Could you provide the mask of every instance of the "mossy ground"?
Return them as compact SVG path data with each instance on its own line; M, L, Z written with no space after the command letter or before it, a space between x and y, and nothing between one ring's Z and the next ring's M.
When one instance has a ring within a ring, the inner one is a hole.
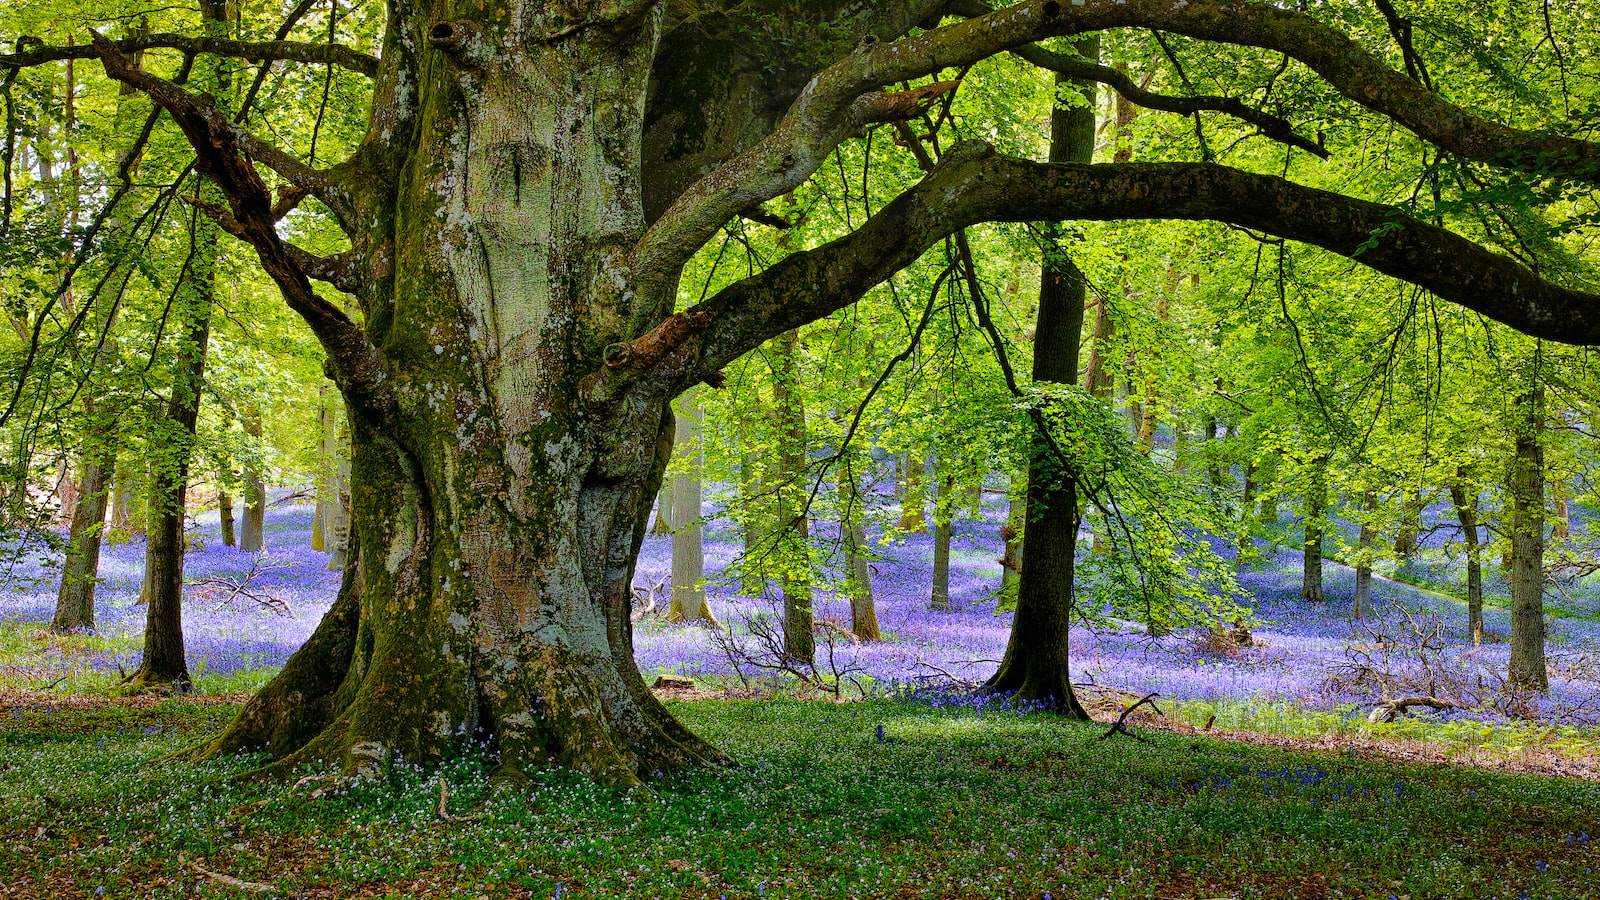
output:
M326 782L262 783L229 779L254 765L249 758L205 765L167 757L222 727L237 705L169 699L132 705L78 702L12 704L0 714L0 882L9 897L624 897L1238 897L1583 898L1600 894L1600 783L1443 765L1405 765L1332 752L1304 753L1164 731L1144 731L1150 742L1099 739L1106 727L1040 715L944 710L880 700L854 704L717 700L673 701L673 711L738 762L728 769L664 778L652 793L617 794L578 777L550 773L491 797L483 759L469 756L437 773L400 766L385 780L345 785L311 798ZM440 775L450 785L445 817L440 815ZM229 884L217 875L266 886L269 891Z

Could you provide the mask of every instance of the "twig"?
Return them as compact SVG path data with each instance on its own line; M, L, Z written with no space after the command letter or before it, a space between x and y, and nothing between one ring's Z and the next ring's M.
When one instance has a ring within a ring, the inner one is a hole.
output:
M1164 715L1155 704L1154 698L1160 696L1158 692L1151 692L1124 710L1117 720L1099 739L1103 741L1118 733L1131 737L1140 742L1148 742L1148 740L1130 730L1126 725L1126 721L1131 714L1142 706L1147 704L1159 715Z

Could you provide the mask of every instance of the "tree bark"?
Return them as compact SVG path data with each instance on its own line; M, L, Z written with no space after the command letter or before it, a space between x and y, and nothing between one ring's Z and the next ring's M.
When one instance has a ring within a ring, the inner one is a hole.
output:
M1523 399L1528 411L1525 419L1518 423L1508 481L1512 554L1509 582L1512 603L1510 681L1524 688L1540 692L1548 690L1545 654L1545 630L1543 600L1543 570L1545 494L1544 456L1539 433L1544 424L1543 388L1535 372L1533 387Z
M1361 517L1359 528L1355 573L1355 588L1352 615L1353 619L1360 620L1371 608L1371 591L1373 568L1372 550L1377 536L1377 528L1372 518L1377 506L1377 496L1375 491L1369 489L1363 492L1359 509Z
M252 406L246 408L244 415L244 431L253 441L257 452L250 457L244 466L243 475L245 508L240 533L239 550L249 553L259 553L265 549L264 524L266 501L265 487L258 459L262 449L260 443L263 436L263 424L259 410Z
M900 530L907 533L925 533L928 529L925 507L925 473L920 451L912 450L903 454L903 483L901 515L899 525Z
M803 400L799 392L797 359L799 335L797 330L790 330L773 341L773 403L779 440L780 484L777 496L779 534L777 544L782 589L784 653L791 659L809 664L814 658L815 646L808 516L804 505L807 494L806 453L807 438Z
M865 503L857 472L855 453L846 452L838 471L841 518L840 526L844 543L845 569L845 589L851 605L852 631L859 640L867 642L881 641L881 631L876 613L866 532L864 527Z
M93 631L95 627L94 601L98 576L98 567L111 478L116 465L116 452L111 423L97 420L91 403L84 406L92 424L86 436L80 458L80 497L71 523L68 547L51 628L53 632Z
M1418 538L1420 530L1420 518L1424 503L1423 489L1419 486L1413 491L1407 491L1402 506L1400 525L1394 543L1393 550L1396 557L1402 561L1408 560L1416 554L1418 547Z
M954 477L946 460L942 458L937 461L938 468L935 474L937 481L933 543L933 575L930 608L935 611L949 611L952 607L950 596L950 556L952 536Z
M675 429L675 444L687 465L671 478L672 520L675 524L671 533L671 614L678 621L717 623L705 598L704 580L703 526L701 520L703 448L702 441L703 412L698 401L696 388L679 397Z
M1325 601L1322 578L1322 551L1328 502L1327 457L1321 457L1312 463L1309 470L1305 496L1303 534L1303 574L1301 595L1303 599L1313 602Z
M1072 688L1068 665L1079 510L1076 483L1037 438L1029 464L1026 511L1016 609L1005 655L996 673L986 683L987 688L1081 719L1090 718ZM1066 255L1048 254L1042 267L1039 310L1036 324L1032 376L1035 381L1076 384L1087 289L1083 275ZM1088 102L1083 106L1065 107L1058 103L1051 113L1051 161L1088 161L1093 156L1095 85L1058 77L1058 89L1077 89ZM1099 36L1077 40L1075 50L1090 61L1099 56Z
M1466 477L1463 467L1457 467L1455 479L1450 484L1451 497L1463 535L1463 542L1466 552L1467 597L1469 628L1474 646L1481 645L1483 633L1483 609L1481 543L1478 531L1479 494L1475 487L1469 496L1466 487Z
M221 490L218 495L219 519L221 536L224 546L236 548L238 544L235 528L235 513L233 496L225 490ZM319 549L314 544L312 549Z

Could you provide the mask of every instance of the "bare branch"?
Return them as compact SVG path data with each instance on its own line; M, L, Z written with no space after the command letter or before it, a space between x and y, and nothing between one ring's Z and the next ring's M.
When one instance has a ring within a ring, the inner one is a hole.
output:
M109 43L121 54L131 54L150 49L175 49L187 54L201 54L240 58L255 62L279 60L332 65L370 77L375 76L380 61L375 57L339 44L322 44L287 41L254 42L207 37L195 37L166 33L133 36ZM0 54L0 70L16 69L69 59L99 59L94 45L45 46L36 45L12 54Z
M847 306L946 236L977 222L1142 219L1215 220L1318 246L1427 289L1446 299L1533 336L1570 344L1600 344L1600 296L1549 282L1519 263L1446 230L1414 218L1398 208L1301 186L1280 177L1253 174L1222 166L1195 163L1045 164L994 155L987 145L972 141L952 148L931 175L883 208L858 230L814 250L794 253L767 269L668 319L640 338L608 349L606 367L585 385L593 399L605 400L626 384L650 377L653 388L675 392L719 369L768 338Z

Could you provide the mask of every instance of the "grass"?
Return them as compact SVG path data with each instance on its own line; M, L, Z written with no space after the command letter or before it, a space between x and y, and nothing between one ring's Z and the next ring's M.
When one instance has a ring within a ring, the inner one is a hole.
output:
M574 775L540 774L529 787L489 793L482 760L468 755L439 774L450 784L449 819L440 818L437 774L401 766L384 781L353 784L309 800L310 787L233 781L252 761L202 765L166 757L221 726L237 707L168 700L145 706L90 705L10 708L0 720L0 882L16 897L282 896L325 897L942 897L1508 897L1594 897L1600 863L1600 783L1370 761L1334 753L1300 753L1167 732L1148 732L1150 743L1097 740L1105 728L1036 715L943 710L883 700L843 705L782 701L674 700L673 711L738 761L729 769L669 777L651 794L616 795ZM274 888L252 893L200 873L197 868Z

